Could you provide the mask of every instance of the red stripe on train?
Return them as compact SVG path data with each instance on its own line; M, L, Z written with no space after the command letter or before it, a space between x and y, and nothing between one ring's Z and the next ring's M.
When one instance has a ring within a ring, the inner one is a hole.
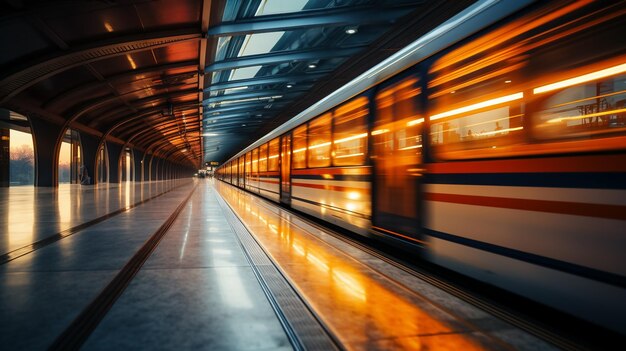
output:
M626 206L582 203L525 199L513 198L505 198L465 195L433 193L425 193L425 200L432 201L481 206L543 212L584 216L623 220L626 220Z
M426 167L429 173L436 173L440 174L451 173L518 173L541 172L626 172L626 155L620 154L618 155L584 156L570 157L560 157L521 159L494 160L482 161L469 161L438 163L427 164Z
M294 182L291 186L308 187L306 188L320 189L336 191L342 192L355 191L360 192L368 190L366 189L340 186L328 185L320 184L300 183Z
M367 175L371 174L371 167L358 167L354 168L324 168L302 169L294 169L290 172L294 175L320 175L324 174L335 175Z

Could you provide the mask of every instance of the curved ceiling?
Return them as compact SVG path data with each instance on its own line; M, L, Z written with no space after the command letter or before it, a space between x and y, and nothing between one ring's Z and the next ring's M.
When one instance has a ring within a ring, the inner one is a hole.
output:
M468 5L471 1L367 0L99 0L29 1L0 0L0 106L28 115L47 119L95 136L108 138L150 152L158 151L197 167L204 161L220 161L227 158L311 104L407 44L418 36Z

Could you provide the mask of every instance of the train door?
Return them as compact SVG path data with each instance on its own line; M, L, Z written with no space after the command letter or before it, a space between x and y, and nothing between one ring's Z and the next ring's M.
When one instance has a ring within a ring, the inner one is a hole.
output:
M414 240L420 241L420 218L422 198L420 194L422 170L422 127L424 119L421 114L420 101L420 89L417 78L410 77L382 90L376 95L376 118L372 132L374 170L373 195L373 211L372 216L374 229L387 233Z
M280 166L280 202L290 206L291 203L291 182L290 178L291 164L291 132L281 137Z

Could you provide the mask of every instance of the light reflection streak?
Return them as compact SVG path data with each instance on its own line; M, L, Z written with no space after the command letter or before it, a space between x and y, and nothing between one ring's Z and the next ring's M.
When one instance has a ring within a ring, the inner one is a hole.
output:
M540 94L546 92L580 84L604 78L621 73L626 72L626 63L583 75L546 85L533 89L533 94Z
M184 257L188 239L189 233L191 226L191 217L192 219L191 213L193 213L193 203L190 203L190 209L189 213L187 217L187 223L182 245L179 257L179 262L183 262L182 261Z
M322 260L316 256L309 252L306 256L307 260L313 264L319 269L327 273L330 269L328 265Z
M351 154L335 156L336 159L341 158L345 158L350 157L361 156L365 154L363 153L353 153L355 154Z
M330 327L336 330L350 330L348 334L337 334L338 338L348 346L352 338L365 339L373 333L380 335L387 340L394 340L391 345L393 349L405 346L417 346L423 348L438 348L470 350L485 349L480 345L475 343L472 338L456 333L454 328L434 315L420 308L421 297L416 297L381 278L373 271L367 272L368 265L349 255L328 245L323 238L325 234L315 230L309 232L291 224L287 216L282 218L281 210L277 213L256 201L249 195L240 194L229 187L218 186L218 190L231 205L244 223L251 228L251 233L268 252L294 284L294 288L322 315L328 315ZM417 329L423 335L451 335L445 339L437 338L435 343L434 338L404 338L398 336L413 335ZM344 313L355 317L349 319L343 318ZM252 209L248 212L244 209L248 206ZM280 236L275 235L280 227ZM267 219L267 225L260 219Z
M512 94L505 96L481 102L466 106L430 116L431 121L464 113L480 109L487 107L496 105L517 100L522 99L524 95L522 91L518 93Z
M597 117L616 114L626 112L626 109L620 109L618 110L614 110L606 111L595 113L587 114L576 116L564 117L560 117L548 120L547 123L556 123L564 121L574 120L578 120L586 118Z
M347 292L354 297L362 301L362 302L366 301L366 294L365 290L361 284L355 279L350 275L344 272L337 270L333 270L332 275L333 273L333 278L341 282L339 285L341 287Z
M355 135L348 137L340 139L334 141L335 144L341 143L353 140L362 138L367 137L368 133L360 133L362 134Z

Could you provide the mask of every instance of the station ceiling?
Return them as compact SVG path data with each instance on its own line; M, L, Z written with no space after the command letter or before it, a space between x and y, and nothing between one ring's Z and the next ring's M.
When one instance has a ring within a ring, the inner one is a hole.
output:
M403 0L58 0L42 1L0 0L0 106L28 116L45 119L99 137L131 145L144 151L162 153L198 167L209 161L223 161L237 152L475 1Z

